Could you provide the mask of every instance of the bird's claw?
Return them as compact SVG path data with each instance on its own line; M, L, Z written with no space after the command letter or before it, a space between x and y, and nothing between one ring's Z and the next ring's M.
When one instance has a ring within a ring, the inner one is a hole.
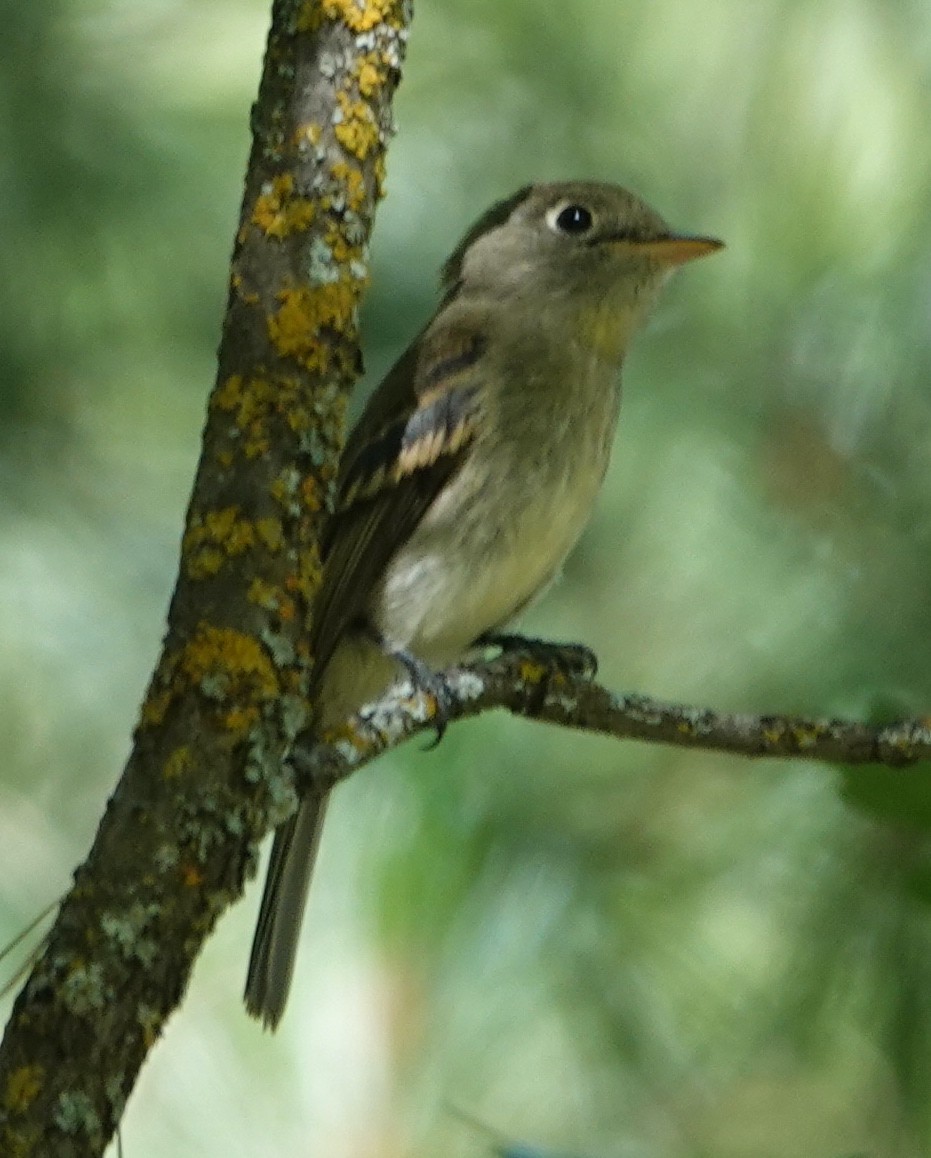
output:
M438 746L444 735L453 713L454 699L452 692L442 673L436 671L406 649L393 649L392 654L404 668L416 691L433 697L436 704L436 711L433 722L436 734L433 742L428 745L426 750L432 750Z

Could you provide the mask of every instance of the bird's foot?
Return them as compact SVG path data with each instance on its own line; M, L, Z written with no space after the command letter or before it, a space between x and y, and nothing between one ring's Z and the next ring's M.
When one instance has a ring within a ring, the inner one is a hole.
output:
M590 679L596 675L598 668L597 656L590 648L581 644L556 642L509 633L489 632L480 637L477 642L481 646L499 647L504 652L522 652L564 676L572 678L579 677Z
M433 697L436 704L436 711L433 722L436 733L434 741L427 746L427 751L437 747L444 735L452 715L454 700L452 692L442 673L437 672L407 649L393 648L388 651L404 668L416 691Z

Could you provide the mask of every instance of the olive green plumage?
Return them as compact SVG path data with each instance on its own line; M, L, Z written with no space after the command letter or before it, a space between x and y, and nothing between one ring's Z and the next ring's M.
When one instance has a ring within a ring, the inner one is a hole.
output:
M442 268L443 297L439 309L376 390L349 439L341 464L338 503L324 543L324 581L314 608L315 702L319 731L335 725L382 692L401 674L398 653L437 670L458 659L483 636L501 629L549 584L585 526L605 472L618 416L620 367L631 336L644 319L671 268L719 248L720 242L673 233L659 215L622 188L590 181L529 185L481 216ZM326 805L326 797L314 795L277 831L251 956L245 997L248 1010L274 1028L282 1015L290 984L303 908Z

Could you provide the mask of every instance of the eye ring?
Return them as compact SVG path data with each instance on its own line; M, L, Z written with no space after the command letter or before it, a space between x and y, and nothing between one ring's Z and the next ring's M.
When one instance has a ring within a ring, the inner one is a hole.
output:
M594 218L592 212L585 206L578 203L570 202L554 207L547 215L547 223L553 231L569 236L580 236L589 232L594 224Z

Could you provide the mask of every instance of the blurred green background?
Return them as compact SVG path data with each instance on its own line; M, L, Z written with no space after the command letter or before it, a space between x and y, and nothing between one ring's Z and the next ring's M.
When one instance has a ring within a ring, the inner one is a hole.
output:
M223 921L199 964L187 1001L147 1066L123 1121L126 1152L135 1156L279 1154L336 1158L463 1158L490 1153L490 1139L451 1112L457 1106L514 1140L587 1158L903 1158L931 1154L931 769L894 773L744 761L593 740L497 716L460 726L429 756L416 744L364 771L339 791L321 854L295 990L281 1033L271 1038L246 1019L239 1002L259 887ZM485 204L531 179L590 175L628 183L678 226L724 237L725 254L683 271L630 360L615 461L595 519L560 585L527 618L529 631L594 643L608 685L729 709L840 714L875 719L926 712L931 704L931 8L908 0L676 3L672 0L420 0L376 235L364 334L371 381L383 371L433 306L436 268ZM158 648L213 364L268 11L260 0L0 0L0 224L4 273L0 287L0 849L0 936L6 939L67 885L119 773L139 701Z

